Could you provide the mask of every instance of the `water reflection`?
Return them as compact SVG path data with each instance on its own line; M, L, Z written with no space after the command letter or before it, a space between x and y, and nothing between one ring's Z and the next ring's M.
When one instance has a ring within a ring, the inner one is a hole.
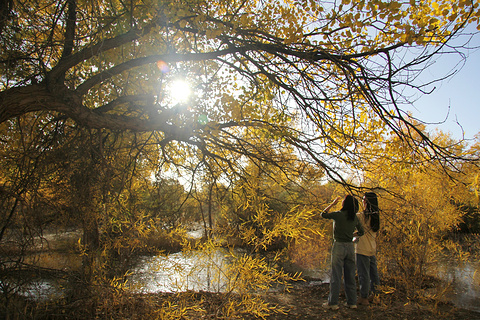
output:
M64 294L64 283L62 283L58 280L37 279L28 282L22 286L18 287L18 294L23 296L26 298L38 301L44 302L61 298Z
M198 251L180 252L164 256L144 257L138 261L132 270L132 274L129 279L130 284L130 288L137 292L147 293L166 292L177 292L191 290L200 291L223 292L227 290L228 285L228 281L225 273L228 267L231 256L229 252L223 249L216 249L215 251L208 253Z
M232 285L227 276L229 267L233 259L243 252L236 252L232 253L227 250L218 248L209 252L194 251L180 252L168 255L148 256L141 257L133 267L128 278L127 286L134 291L140 293L177 292L190 290L197 291L224 292L229 291ZM453 294L447 298L459 307L480 312L480 262L471 261L460 265L450 262L441 263L433 270L435 275L450 283L453 289ZM38 278L32 279L20 279L9 283L0 281L0 290L14 291L26 297L38 300L46 300L59 297L64 294L66 283L57 279ZM26 260L46 268L58 270L76 270L80 267L81 261L77 255L62 253L47 253L43 252L26 258ZM309 284L328 282L328 274L323 270L311 270L303 275L312 280Z
M64 295L65 289L68 285L68 281L66 277L71 271L78 271L81 265L81 259L78 254L66 252L46 251L42 251L26 255L22 261L24 268L16 269L14 273L0 280L0 292L7 294L17 294L26 298L39 301L46 301L60 298ZM31 270L27 267L31 265ZM40 267L37 271L36 267Z
M456 306L475 311L480 312L480 262L466 262L459 266L453 263L443 263L438 266L436 272L440 278L451 283L453 290L453 296L449 297Z

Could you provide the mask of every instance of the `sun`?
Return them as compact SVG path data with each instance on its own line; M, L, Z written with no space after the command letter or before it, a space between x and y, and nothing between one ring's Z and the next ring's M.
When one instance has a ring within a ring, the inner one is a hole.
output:
M171 99L174 104L179 104L186 103L189 99L191 97L192 89L191 91L191 86L188 81L180 79L178 79L173 81L170 85L169 90L169 94Z

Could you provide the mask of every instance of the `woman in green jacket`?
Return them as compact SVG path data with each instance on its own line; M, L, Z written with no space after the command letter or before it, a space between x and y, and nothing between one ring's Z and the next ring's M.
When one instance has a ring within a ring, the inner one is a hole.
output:
M347 195L343 201L341 210L329 213L329 209L335 205L340 199L338 196L322 213L323 218L334 220L334 240L331 257L331 268L330 291L328 301L324 306L334 310L338 309L340 287L343 273L345 293L347 300L347 306L350 308L356 308L357 301L357 297L355 277L355 250L353 240L355 229L360 237L364 232L361 224L356 214L358 210L358 200L351 195Z

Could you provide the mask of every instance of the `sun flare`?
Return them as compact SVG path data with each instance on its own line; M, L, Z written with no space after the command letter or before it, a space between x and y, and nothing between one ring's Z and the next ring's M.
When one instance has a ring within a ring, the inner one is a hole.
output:
M191 95L191 87L189 83L187 81L183 80L176 80L171 83L171 84L169 92L173 103L175 104L180 103L184 103L188 101Z

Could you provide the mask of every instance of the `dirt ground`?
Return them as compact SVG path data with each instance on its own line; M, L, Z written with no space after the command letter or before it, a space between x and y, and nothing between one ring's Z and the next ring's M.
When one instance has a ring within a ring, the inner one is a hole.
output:
M231 319L256 320L260 319L269 320L286 320L294 319L305 320L328 319L385 320L450 320L471 320L480 319L480 313L455 307L452 303L442 302L428 298L413 300L408 299L405 293L387 286L379 293L377 303L367 306L360 306L356 309L350 309L342 305L345 300L341 293L339 310L331 310L323 308L323 303L327 301L329 285L318 282L295 283L289 291L282 291L278 290L262 295L262 299L274 312L262 318L246 312L227 315L223 313L226 306L226 297L220 293L198 292L190 292L179 294L161 293L142 295L135 294L129 298L125 297L119 300L115 295L99 304L97 300L82 300L66 305L50 305L32 310L34 316L27 319L66 319L70 320L83 319L200 319L208 320ZM168 312L162 316L161 309L169 306ZM243 298L234 296L230 298L241 300ZM11 319L21 319L16 316ZM2 315L0 311L0 320Z
M265 319L275 320L292 319L303 319L307 320L320 319L356 319L389 320L444 319L469 320L480 319L480 313L463 309L456 308L452 303L440 303L432 300L424 299L417 301L408 300L405 295L399 292L383 293L379 294L377 303L369 306L360 306L356 309L350 309L342 305L345 300L341 295L340 300L340 309L335 311L326 309L322 306L327 300L329 289L329 284L323 284L315 285L311 284L305 284L296 286L288 292L275 292L268 295L267 300L272 303L284 308L285 314L277 313Z

